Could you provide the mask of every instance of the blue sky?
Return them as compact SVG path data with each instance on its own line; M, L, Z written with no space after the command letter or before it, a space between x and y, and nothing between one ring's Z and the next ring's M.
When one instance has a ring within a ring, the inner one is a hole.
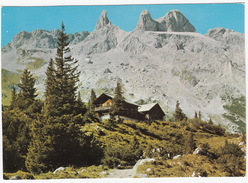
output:
M33 7L2 7L2 46L4 46L11 41L14 36L21 31L26 31L31 32L37 29L41 29L50 30L59 29L62 21L65 23L67 33L72 33L84 31L93 31L97 21L103 9L107 11L108 17L113 24L118 26L125 31L131 31L135 28L142 10L148 10L154 20L165 15L169 11L173 9L179 10L195 27L198 33L205 34L210 28L222 27L244 33L244 5L236 3L232 4L228 4L185 4L141 5L133 5L91 6L67 6Z

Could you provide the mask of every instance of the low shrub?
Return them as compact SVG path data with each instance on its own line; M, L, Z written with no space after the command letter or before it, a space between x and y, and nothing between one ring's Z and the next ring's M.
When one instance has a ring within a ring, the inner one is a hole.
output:
M6 179L11 179L11 177L16 176L20 177L22 179L35 179L33 175L34 174L32 174L28 172L20 171L20 170L15 173L4 173L5 180Z

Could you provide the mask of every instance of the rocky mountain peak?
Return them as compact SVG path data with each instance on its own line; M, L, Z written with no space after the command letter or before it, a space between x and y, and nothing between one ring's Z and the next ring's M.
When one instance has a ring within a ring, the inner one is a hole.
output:
M105 10L103 11L102 12L98 21L95 27L95 30L98 30L102 28L103 27L105 27L109 25L113 25L112 24L109 20L107 16L107 12Z
M160 25L160 29L163 31L172 32L196 32L195 28L189 21L180 11L176 10L170 10L165 16L158 19L155 21L158 21Z
M158 31L177 32L194 32L196 31L194 27L182 13L177 10L172 10L168 12L165 16L155 20L152 19L150 13L146 10L145 10L141 13L139 21L136 27L136 30L153 31Z
M136 29L140 30L149 31L158 31L158 22L154 21L151 16L149 12L147 10L143 10L141 14L140 13L140 18L136 27Z
M40 29L38 29L33 31L32 30L32 35L35 36L39 37L40 36L44 33L46 34L50 32L49 31Z
M235 45L240 45L244 46L244 34L238 32L232 31L234 30L227 29L220 27L218 28L211 29L206 33L206 37L207 36L218 41L225 42L223 43Z

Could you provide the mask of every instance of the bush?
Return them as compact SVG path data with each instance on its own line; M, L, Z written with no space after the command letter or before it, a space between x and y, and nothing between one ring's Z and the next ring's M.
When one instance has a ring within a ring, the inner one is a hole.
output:
M5 180L9 179L14 176L19 177L21 179L35 179L33 175L30 173L22 171L18 170L20 171L18 171L15 173L6 173L4 174L4 178Z
M219 148L219 150L220 156L224 155L231 154L237 157L241 157L245 155L243 154L245 154L237 144L232 143L228 143L228 141L226 141L224 146Z
M134 165L139 158L138 154L137 153L134 149L127 145L128 146L109 147L111 146L106 147L104 151L104 158L102 159L102 163L110 167L111 168L115 168L119 165L123 165L121 166L128 165Z
M107 120L103 120L102 123L105 128L110 129L114 129L112 128L116 127L117 122L115 122L117 121L113 119L109 119Z
M245 171L245 162L244 158L238 157L233 154L226 154L222 155L218 158L217 163L219 163L220 169L227 174L225 175L227 176L244 176L244 172L243 174L242 171Z
M208 177L208 174L206 170L204 169L200 168L195 171L197 175L196 176L204 177Z
M214 125L209 123L205 123L203 127L203 131L213 134L220 135L218 136L223 136L225 133L225 129L223 128L219 125Z
M226 176L243 176L242 169L244 172L245 168L245 161L243 156L245 154L237 144L232 143L228 143L228 141L227 140L224 146L219 148L219 158L217 159L217 163L219 163L220 169L224 172L226 172Z
M163 149L161 152L161 156L165 159L169 159L177 155L182 154L183 148L181 145L172 143L173 142L164 141L162 145L162 149Z

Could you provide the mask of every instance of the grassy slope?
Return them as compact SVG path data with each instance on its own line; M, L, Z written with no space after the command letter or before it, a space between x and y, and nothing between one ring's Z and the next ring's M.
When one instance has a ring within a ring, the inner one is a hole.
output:
M11 96L11 92L13 85L15 85L19 83L20 79L20 74L18 73L7 71L9 70L2 69L2 103L4 106L9 105L10 105Z
M232 98L231 104L227 105L222 106L229 112L225 114L224 113L224 117L228 119L239 126L239 130L242 132L246 131L246 125L245 121L246 117L246 98L243 96L242 96L238 98Z
M135 136L144 151L149 145L153 148L158 148L167 143L176 143L180 142L181 134L188 134L191 129L187 127L189 124L164 121L159 121L151 123L128 121L114 125L109 124L107 121L100 123L94 123L83 125L82 131L87 135L94 135L97 140L101 142L103 146L120 147L127 147ZM143 166L139 166L138 173L146 173L150 177L187 177L192 176L193 173L198 174L198 172L205 172L209 176L226 176L219 169L218 165L215 161L210 159L205 156L189 154L190 155L184 155L177 159L161 159L158 154L152 154L151 156L158 159L153 163L144 164ZM89 167L74 168L70 167L67 170L57 174L50 172L38 175L34 175L34 178L39 179L43 179L50 178L48 179L65 178L102 178L109 169L105 166L93 166ZM221 136L205 132L201 127L193 132L194 137L197 147L201 144L208 142L210 146L210 151L215 152L219 147L224 145L226 140L232 142L239 143L238 136L232 135L227 135ZM15 174L5 174L9 177ZM131 168L131 166L125 168ZM149 171L146 169L152 169Z
M17 85L20 81L20 78L21 74L19 74L23 72L24 71L19 71L19 73L9 71L5 69L2 69L2 103L5 107L6 106L10 105L11 95L11 90L13 86L13 85ZM34 57L32 57L28 58L34 61L29 63L26 66L27 69L30 70L36 70L44 66L45 62L43 59L38 58Z

